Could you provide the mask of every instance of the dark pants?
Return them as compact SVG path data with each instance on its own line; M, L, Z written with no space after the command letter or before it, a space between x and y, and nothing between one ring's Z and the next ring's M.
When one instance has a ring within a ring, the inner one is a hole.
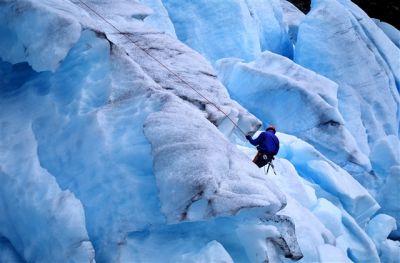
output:
M257 155L254 157L253 162L260 168L264 166L273 160L275 158L272 156L268 156L265 154L259 151L258 151Z

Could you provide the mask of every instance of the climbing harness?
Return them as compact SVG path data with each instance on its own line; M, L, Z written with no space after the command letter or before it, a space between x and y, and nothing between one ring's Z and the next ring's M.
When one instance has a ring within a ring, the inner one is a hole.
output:
M183 79L176 73L170 69L158 59L156 58L152 55L146 50L142 48L129 37L128 34L125 34L115 26L96 11L87 4L82 1L83 0L78 0L78 1L108 24L112 27L122 35L130 42L159 64L170 73L183 83L194 91L201 97L223 114L224 114L229 121L231 121L234 126L245 136L246 136L245 132L223 111L220 107L213 102L211 101L202 94L186 81ZM80 8L84 9L83 7Z

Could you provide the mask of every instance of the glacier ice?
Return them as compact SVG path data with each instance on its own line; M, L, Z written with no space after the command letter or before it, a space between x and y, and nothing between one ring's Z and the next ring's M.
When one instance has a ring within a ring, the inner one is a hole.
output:
M400 48L400 31L393 26L385 22L381 21L377 19L373 19L373 20L377 25L392 41L396 46Z
M396 224L396 220L392 217L385 214L379 214L373 217L366 227L366 230L371 237L377 248L379 252L382 262L396 262L400 257L400 241L394 241L387 238L391 232L397 228Z
M317 151L310 145L292 136L281 134L279 137L287 142L281 147L285 149L278 155L287 159L295 166L297 171L304 177L307 178L318 185L318 189L330 194L325 197L334 203L334 199L338 198L347 212L351 214L361 224L366 222L380 207L379 205L366 189L361 186L350 174L329 160L323 155Z
M304 262L320 262L324 260L331 260L351 262L379 262L379 256L373 241L362 227L366 224L379 208L378 204L364 188L344 170L338 167L315 150L312 146L297 138L282 133L278 133L281 143L282 150L278 153L279 158L275 160L275 167L277 175L270 174L271 178L287 196L287 206L277 213L291 217L295 223L297 239L303 255ZM325 169L310 170L316 160L321 164L325 164ZM249 149L244 146L239 147L251 157L255 153ZM327 251L339 251L332 255L323 255ZM342 187L339 181L346 181L346 187ZM333 167L337 172L330 170L329 166ZM319 173L327 172L323 175ZM298 155L298 161L295 160Z
M306 15L290 2L285 0L281 0L282 11L283 15L283 22L286 28L286 30L290 38L291 42L295 45L295 44L297 40L298 28L305 16Z
M1 98L2 109L9 109L0 111L1 127L1 136L0 151L5 154L0 155L0 177L1 181L0 188L1 195L0 210L0 232L12 245L21 257L28 261L60 261L68 254L71 261L91 261L94 257L94 250L88 236L83 205L70 190L61 190L54 177L45 169L41 166L36 151L37 143L30 127L31 123L21 116L32 117L40 110L33 105L29 111L23 106L36 97L28 92L17 98ZM59 235L61 228L65 234Z
M214 240L205 245L200 251L195 254L187 253L189 254L184 254L182 258L184 262L198 262L202 263L213 262L233 262L233 261L231 257L220 243Z
M234 215L243 208L262 208L261 213L269 212L273 214L280 210L286 203L283 194L274 187L273 183L263 178L262 173L251 163L246 161L246 156L239 151L222 136L214 125L202 118L201 112L197 112L175 102L165 105L162 111L151 114L146 121L144 131L152 146L154 162L154 172L160 194L162 209L169 222L175 222L186 219L188 213L197 202L204 202L201 212L191 218L193 220L199 220L218 215Z
M396 219L397 227L396 231L392 233L394 238L399 239L400 237L400 232L398 218L400 218L400 211L399 207L400 193L398 190L398 187L400 183L400 177L398 176L400 173L400 166L398 165L390 168L390 172L386 179L384 184L379 190L380 193L377 199L382 204L384 204L382 208L381 212L392 216Z
M324 262L328 263L333 262L353 262L349 259L348 259L344 252L334 246L327 244L325 244L318 247L318 252L320 257L319 262L323 263Z
M327 228L335 237L339 237L343 232L341 218L342 220L340 208L338 208L326 199L324 198L320 198L315 206L312 211Z
M203 111L207 119L218 125L223 124L227 114L244 133L255 130L261 125L259 120L236 102L231 100L228 93L224 87L220 82L208 61L207 61L197 53L168 35L157 33L147 33L135 32L135 34L131 34L129 40L123 35L119 34L107 33L107 37L122 48L153 80L165 90L169 91L186 101L188 101ZM239 130L231 125L229 130L225 129L226 135L237 133L243 137ZM149 55L162 62L162 67L155 59L149 59ZM139 47L146 47L146 53ZM133 45L130 40L134 41L137 44ZM201 93L197 92L201 89Z
M338 91L339 109L345 119L346 125L355 138L360 148L365 154L369 155L374 144L378 139L391 134L398 136L399 130L399 73L400 63L398 59L400 51L372 21L349 1L340 1L344 4L332 0L326 1L313 1L313 8L300 25L294 60L299 64L331 79L339 85ZM337 20L336 24L331 23L333 18Z
M252 59L254 55L260 52L260 44L257 29L253 26L251 16L245 1L220 1L165 1L164 4L167 9L175 28L177 36L181 41L205 56L208 60L215 61L219 58L233 56L238 54L245 59ZM228 35L231 39L227 39Z
M296 239L294 235L293 223L286 216L269 216L261 217L257 219L250 215L253 213L243 212L234 217L219 217L210 219L206 221L202 220L198 221L188 221L177 224L173 224L161 227L154 226L144 231L136 232L130 234L127 239L127 246L123 248L122 257L130 258L142 262L201 262L206 258L225 259L228 263L230 258L235 262L262 262L267 259L283 259L283 251L287 252L287 257L296 258L301 257ZM218 251L219 255L213 254ZM284 223L279 223L282 219ZM195 256L200 258L191 258Z
M382 176L386 176L390 174L390 168L400 165L400 142L398 138L394 135L389 135L389 136L378 139L374 145L373 144L372 150L370 156L371 161L377 174ZM383 155L386 158L382 158Z
M349 112L342 112L341 82L336 79L330 80L290 61L293 45L300 45L304 38L295 39L309 19L284 1L202 1L196 2L147 0L131 1L69 0L19 0L0 3L0 167L0 261L31 262L208 262L213 261L236 262L293 262L330 262L394 262L399 253L399 242L388 239L397 237L394 217L398 217L398 195L386 195L378 193L395 192L399 171L396 132L380 134L365 152L347 119ZM265 174L250 162L256 151L246 143L242 133L253 133L261 126L260 122L279 122L278 129L299 137L278 133L283 145L275 164L277 175L271 172ZM274 96L281 102L288 98L303 120L296 123L287 108L275 109L278 114L257 109L257 103L279 91L263 86L271 81L282 89L290 88L288 96ZM332 160L345 168L353 162L368 171L372 165L381 188L374 189L377 201L355 180ZM387 61L386 73L396 64L388 56L393 48L366 16L361 26ZM364 16L356 7L341 1L341 5L359 19ZM185 29L194 39L182 40ZM96 14L117 25L121 33ZM185 13L180 12L200 5L200 9ZM342 143L340 155L334 145ZM332 132L340 135L332 142ZM382 152L389 153L386 159L381 158ZM361 118L363 111L352 112ZM200 20L206 24L191 26ZM385 130L391 131L391 119ZM196 20L187 15L197 14ZM287 119L279 119L282 113Z
M235 0L223 1L215 0L211 1L207 0L195 1L173 1L168 0L163 2L168 12L176 30L177 37L183 42L206 57L213 63L219 59L227 57L236 57L241 58L247 61L252 60L262 51L268 50L291 57L293 53L292 46L283 24L282 9L278 0L269 1L243 0Z
M265 123L270 123L276 126L278 130L294 134L305 140L313 143L317 148L331 159L343 166L353 163L357 164L365 169L370 169L369 159L361 152L352 136L344 124L343 118L339 112L336 94L338 88L337 84L324 77L302 67L284 57L267 51L254 61L246 63L237 59L222 59L217 62L217 68L219 77L229 90L233 98L241 103ZM281 103L284 98L285 103Z
M146 58L127 55L127 43L120 43L117 35L105 27L107 35L116 41L108 40L98 27L97 32L87 29L79 32L79 37L74 46L60 57L54 57L36 69L37 60L30 60L29 53L21 60L31 63L33 70L26 64L11 65L12 60L1 63L1 71L7 73L7 78L2 80L6 87L2 92L2 137L24 140L24 144L13 145L2 139L2 149L9 157L15 151L22 150L30 161L17 170L19 159L10 158L11 163L2 162L2 178L12 181L4 185L10 193L4 191L2 203L14 201L8 197L17 187L23 187L23 180L29 179L31 173L25 173L25 179L18 173L35 166L34 174L42 174L31 185L33 193L40 194L43 188L52 187L46 199L31 203L26 199L21 212L33 209L37 214L37 222L45 221L46 215L39 207L47 207L45 202L59 204L59 208L47 212L56 219L44 233L51 237L50 233L56 234L55 228L61 224L68 233L59 236L60 242L48 243L48 253L35 248L40 242L29 243L30 234L23 243L18 242L18 233L7 227L21 216L8 210L3 213L14 218L2 218L5 228L1 232L26 260L61 260L65 253L58 253L59 259L52 254L61 249L67 251L71 260L83 261L84 252L89 261L93 258L92 241L98 261L115 261L120 252L117 247L122 245L129 232L145 230L148 226L165 224L165 216L161 213L156 184L152 169L151 147L143 132L143 125L148 115L161 110L168 101L175 100L185 104L183 98L194 106L181 108L182 112L199 108L204 112L191 117L222 123L224 118L209 102L205 103L182 83L146 74L146 70L153 74L161 74L163 69L151 70L151 61L146 65ZM230 100L229 96L212 72L211 68L204 59L169 36L155 33L164 48L169 48L170 52L158 50L159 54L169 56L172 62L182 61L177 65L188 80L203 77L203 82L197 88L203 88L205 93L227 111L231 109L236 115L244 130L252 130L259 126L259 122L236 103ZM271 208L271 214L281 207L284 199L278 190L265 185L263 190L271 192L253 193L260 196L260 202L255 202L260 213ZM251 195L254 189L248 187L236 190L244 193L242 199L232 203L235 212L254 206L245 194ZM84 27L96 27L101 21L94 22L78 12L75 21L69 17L75 24L81 17ZM69 224L74 231L65 228L63 206L71 213L78 213ZM27 16L35 17L38 6L31 1L32 8L25 9ZM225 177L221 190L238 187L234 183L230 184ZM240 172L254 174L256 181L258 171L249 164L249 168ZM15 25L24 29L25 20L13 17ZM71 247L70 243L77 239L82 242L81 246ZM46 56L47 49L36 50L36 55ZM20 106L29 104L30 99L36 103L29 109ZM117 21L126 21L127 9ZM222 158L224 153L215 152L215 158ZM194 67L185 62L189 56L193 62ZM187 119L190 123L182 122L184 126L192 125L193 120ZM26 125L23 126L11 120L15 118ZM217 212L223 210L223 204L217 202L215 206L222 206ZM53 23L50 18L41 23ZM15 129L20 130L21 135L15 134ZM108 6L100 5L100 11ZM214 133L219 134L218 129L214 128ZM225 139L226 147L231 143ZM235 158L242 158L237 152ZM201 133L197 128L193 133ZM61 22L54 26L63 26ZM20 39L13 39L16 44ZM172 61L173 56L179 57Z
M400 102L399 90L400 62L400 50L364 12L350 1L341 1L329 0L327 1L313 1L312 9L300 25L296 47L294 61L299 64L329 78L338 84L338 92L339 110L343 117L347 128L354 137L361 151L371 159L373 173L387 178L390 169L389 164L393 166L399 165L392 159L396 160L399 153L395 146L399 144ZM381 188L385 180L381 180L374 175L370 176L349 167L348 169L360 182L371 190L380 200L382 192L373 190ZM396 190L390 187L391 192L384 193L384 195L396 195ZM384 141L390 141L394 147L384 147ZM383 208L394 204L382 203Z
M162 32L165 32L169 34L174 37L176 37L175 29L168 15L168 13L161 0L141 0L141 2L152 9L152 14L148 15L143 21L147 24L153 27Z
M81 25L66 12L55 7L48 5L26 1L17 1L13 4L4 0L0 5L0 22L1 20L0 33L2 36L0 39L0 55L3 60L14 64L27 61L35 71L55 70L67 53L80 37ZM36 18L41 16L41 20ZM47 54L52 54L51 58Z
M18 253L13 246L6 238L2 237L0 237L0 261L3 262L11 262L15 263L24 262L20 255Z

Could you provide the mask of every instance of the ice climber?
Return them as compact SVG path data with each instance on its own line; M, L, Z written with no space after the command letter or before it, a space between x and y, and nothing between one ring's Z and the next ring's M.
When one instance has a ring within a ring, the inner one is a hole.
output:
M279 149L279 140L275 134L276 130L274 126L269 126L266 131L261 133L256 139L252 139L251 135L247 135L246 137L252 145L257 146L258 152L256 156L254 157L253 162L260 168L268 164L272 165L271 163L274 158L274 156L278 153Z

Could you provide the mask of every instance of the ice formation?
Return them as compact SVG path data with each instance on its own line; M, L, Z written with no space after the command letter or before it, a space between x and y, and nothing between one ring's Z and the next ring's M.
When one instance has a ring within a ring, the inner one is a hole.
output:
M269 50L290 57L293 55L293 49L285 30L282 17L283 15L281 6L279 0L266 1L246 0L236 0L222 1L216 0L182 1L168 0L163 2L167 10L174 25L178 39L199 52L213 63L220 58L229 57L239 57L247 61L252 60L262 51Z
M393 29L381 25L385 33L355 5L345 0L313 1L313 10L306 16L286 1L236 0L221 1L99 0L0 1L0 215L0 262L360 262L396 262L400 255L399 230L399 196L396 188L399 184L400 163L399 142L399 87L398 48L393 43ZM281 149L274 163L276 174L259 169L250 161L256 152L244 139L244 134L257 132L262 123L275 123L280 132ZM328 14L343 13L336 25L330 24ZM354 47L358 50L356 56L347 56Z
M373 20L377 25L392 41L396 46L400 48L400 31L393 26L385 22L381 21L377 19L373 19Z
M399 93L400 61L396 58L400 57L400 51L373 22L357 7L349 1L329 1L313 1L314 6L301 25L299 31L295 55L295 62L331 79L339 84L338 93L339 109L345 120L348 128L355 138L362 151L367 155L371 154L371 149L378 139L392 134L398 137L399 129ZM340 17L334 25L330 21L334 18Z
M331 79L339 85L337 94L339 102L339 108L348 129L353 135L362 152L372 160L372 169L377 177L366 176L364 172L357 172L353 168L349 168L361 183L373 191L378 199L386 198L386 194L396 196L398 191L396 186L385 188L390 191L381 192L381 186L388 178L390 169L400 165L398 161L400 156L399 144L400 118L400 98L399 94L400 86L400 50L385 34L363 11L350 1L313 1L313 6L311 11L300 25L294 59L295 62ZM387 205L393 207L394 203L382 203L384 211ZM393 147L381 148L390 141ZM382 161L391 167L382 168ZM398 200L395 211L400 209ZM398 214L390 213L399 220ZM335 18L335 24L330 22ZM376 182L371 186L372 181Z
M354 139L345 127L343 118L339 112L336 94L338 88L337 84L326 78L302 67L282 56L269 52L264 52L260 57L249 63L244 63L236 59L225 59L218 61L217 66L219 76L234 98L251 111L265 123L271 123L278 126L284 132L290 132L316 145L318 149L343 166L353 163L366 168L370 168L369 160L359 149ZM268 96L261 96L267 92ZM285 103L281 103L284 99Z
M290 2L285 0L281 0L281 4L282 8L283 18L282 20L286 28L287 33L289 36L292 43L295 44L297 40L298 28L303 19L304 19L305 15L291 3Z

